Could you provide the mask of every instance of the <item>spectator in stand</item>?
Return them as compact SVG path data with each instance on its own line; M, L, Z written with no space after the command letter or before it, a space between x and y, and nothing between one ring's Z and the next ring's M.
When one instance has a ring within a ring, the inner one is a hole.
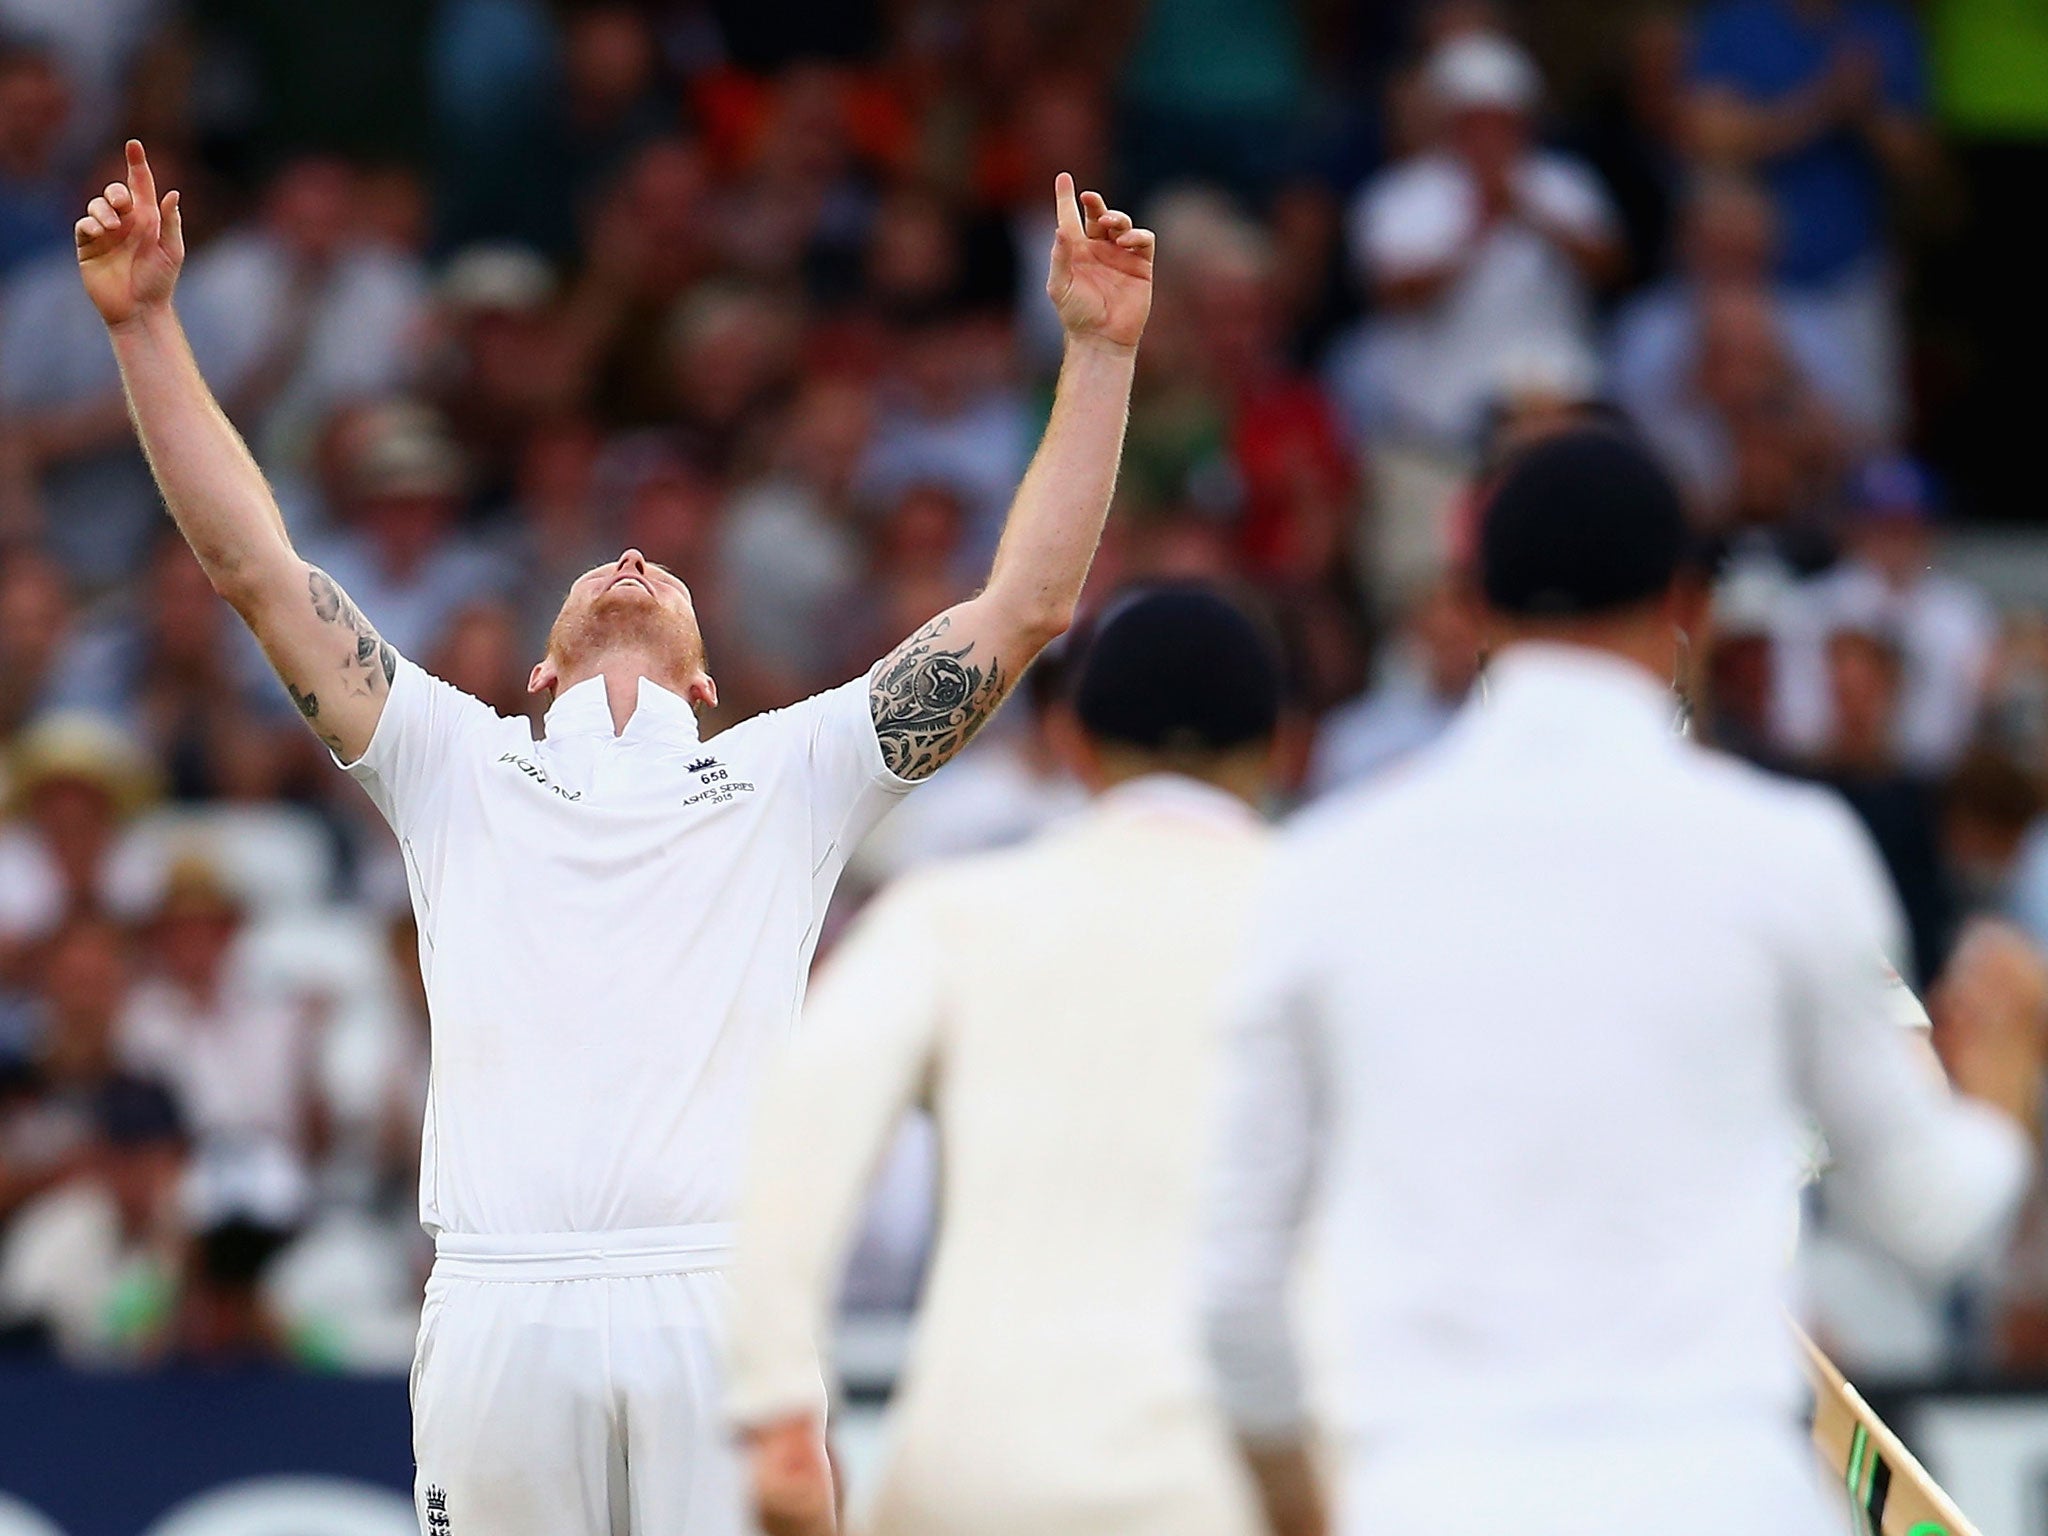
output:
M527 658L533 653L524 646L516 608L502 599L483 599L463 607L453 616L439 650L430 657L431 673L510 719L531 714L535 701L526 688Z
M67 644L74 629L69 583L61 566L34 548L0 548L0 753L28 721L62 695L66 677Z
M582 267L565 305L565 333L574 368L588 379L594 406L607 421L638 425L662 418L668 399L660 352L645 345L688 291L717 267L715 240L717 220L709 162L698 144L679 138L663 138L643 147L595 201L584 246Z
M26 259L68 247L72 203L70 179L58 167L58 150L71 107L70 92L56 59L44 49L0 40L0 280Z
M1825 654L1831 696L1831 731L1812 764L1812 775L1836 790L1863 821L1886 864L1905 916L1918 980L1923 986L1939 975L1954 936L1959 913L1941 847L1939 794L1935 782L1902 764L1895 748L1904 669L1903 648L1880 621L1843 615L1828 635Z
M101 717L79 713L53 713L42 718L18 737L11 761L7 820L0 824L0 949L36 942L79 916L134 911L138 870L124 857L123 828L130 817L153 797L156 787L155 767L127 733Z
M1307 57L1298 8L1281 0L1151 0L1142 11L1123 74L1122 156L1140 194L1186 175L1219 181L1246 196L1263 196L1294 168L1289 157L1297 151L1296 107L1306 85Z
M1696 181L1684 201L1680 235L1681 269L1631 299L1615 317L1608 369L1611 396L1644 421L1680 413L1699 366L1706 312L1720 293L1760 294L1769 308L1778 341L1801 386L1812 391L1835 418L1863 442L1880 443L1895 424L1887 414L1897 406L1886 389L1859 370L1859 358L1845 346L1830 318L1809 294L1778 281L1775 275L1776 213L1760 184L1732 173L1710 173Z
M510 578L499 559L456 529L466 472L459 452L432 411L410 403L397 402L359 414L339 451L347 504L340 528L309 543L318 551L312 558L361 603L374 605L381 633L410 654L432 654L457 610L480 597L506 590Z
M683 449L716 472L727 473L755 454L762 418L786 398L800 364L802 313L786 297L765 288L720 282L701 285L678 304L668 320L659 353L667 361L667 398L658 424L674 427Z
M1054 239L1054 222L1039 191L1059 170L1069 170L1081 185L1099 185L1109 174L1108 114L1098 81L1083 71L1060 69L1039 73L1026 82L1015 116L1014 153L1019 168L1009 178L1004 215L1010 238L1010 260L1015 288L1012 306L1019 355L1034 374L1049 378L1057 369L1063 343L1057 323L1038 300L1037 257Z
M539 643L528 648L539 654L553 606L574 576L594 565L609 537L598 499L597 470L606 442L599 425L587 415L570 412L538 422L518 445L510 500L497 519L517 573L526 632Z
M1825 696L1814 637L1838 614L1880 626L1897 641L1903 672L1892 746L1901 764L1917 774L1940 776L1958 762L1978 728L1999 638L1998 618L1988 598L1973 583L1935 568L1935 537L1940 508L1939 491L1926 468L1906 458L1889 458L1868 462L1853 479L1841 532L1845 557L1833 570L1802 589L1797 607L1806 616L1789 643L1781 694L1783 731L1794 748L1808 748L1828 730Z
M253 448L267 465L298 469L310 460L323 417L339 403L394 394L411 383L427 314L428 285L417 253L385 246L366 237L357 173L343 161L314 157L289 162L269 183L257 219L224 235L195 257L186 289L185 310L213 340L200 357L226 408L242 423Z
M436 290L442 356L428 393L443 415L470 468L470 499L489 513L502 513L515 491L522 451L540 424L569 414L581 382L571 366L554 310L555 278L545 261L529 250L513 246L478 246L452 257Z
M1288 355L1272 246L1256 226L1240 219L1219 227L1219 238L1192 252L1183 282L1209 391L1224 406L1227 448L1242 502L1237 545L1249 575L1306 588L1346 570L1353 541L1358 496L1355 462L1333 403L1316 380L1298 369Z
M934 600L943 608L966 597L972 589L972 555L967 552L967 515L959 496L946 484L919 481L904 488L895 500L871 518L868 542L870 562L865 583L854 599L849 621L836 626L841 644L847 647L834 669L845 671L847 657L868 654L875 636L892 630L904 614L913 613Z
M66 123L60 162L71 171L105 149L108 125L120 114L136 62L172 19L173 0L0 0L0 36L31 39L60 65L75 103Z
M2048 870L2041 865L2038 823L2047 804L2041 783L2004 753L1989 746L1979 746L1967 755L1942 786L1942 848L1961 904L1967 911L2008 917L2039 940L2048 916L2048 887L2039 883Z
M1707 743L1761 766L1781 767L1783 756L1777 746L1774 704L1777 688L1779 630L1791 580L1773 559L1740 558L1715 579L1705 634L1693 636L1697 649L1693 722L1697 735Z
M116 1052L127 1069L167 1084L177 1101L201 1169L257 1159L288 1169L301 1184L323 1137L323 1117L314 1081L315 1040L309 1011L302 1000L273 995L251 981L237 954L246 928L246 912L210 864L190 856L173 865L146 928L146 971L124 1006L116 1031Z
M1671 265L1674 229L1687 166L1683 90L1691 42L1686 16L1678 5L1656 0L1628 22L1624 47L1600 61L1607 64L1568 141L1600 176L1615 198L1630 257L1626 286L1637 288L1662 276Z
M98 1366L136 1363L169 1314L185 1238L178 1196L187 1156L182 1125L170 1094L153 1082L116 1078L98 1094L92 1139L69 1174L26 1202L0 1231L0 1336L51 1348L68 1363Z
M1596 177L1578 162L1534 146L1532 137L1542 80L1523 50L1497 34L1464 35L1440 47L1427 64L1427 85L1443 123L1441 144L1383 173L1362 190L1350 213L1353 256L1378 311L1335 366L1356 427L1373 443L1382 564L1412 563L1418 528L1429 529L1471 456L1487 405L1502 384L1503 359L1535 353L1591 355L1593 295L1620 272L1624 256L1613 211Z
M724 511L719 561L735 642L750 653L757 668L784 676L789 697L800 697L812 681L826 677L843 648L830 632L828 619L847 610L864 558L855 517L853 483L870 438L872 413L867 389L851 378L824 377L807 381L781 422L768 474L737 491Z
M97 322L77 280L75 255L61 248L20 262L0 287L0 466L7 473L0 483L0 527L10 527L56 556L80 588L95 594L132 575L143 564L160 525L160 506L131 429L111 352L90 327ZM196 348L209 357L213 333L203 319L190 334ZM87 178L95 194L114 169L102 161Z
M907 318L891 352L895 367L877 390L878 409L871 441L857 481L862 496L887 505L920 483L942 485L961 501L967 516L966 562L979 565L992 552L1010 492L1023 472L1030 449L1032 422L1007 373L1008 330L981 313L948 306Z
M1460 584L1448 579L1435 583L1410 603L1369 692L1328 712L1321 721L1305 787L1312 798L1368 781L1435 740L1449 725L1470 692L1479 671L1482 639L1474 606Z
M161 767L168 796L181 802L218 798L238 767L226 759L257 734L291 724L285 701L256 651L230 617L182 540L170 535L160 537L132 611L79 637L64 702L128 721L149 757Z
M89 1150L107 1096L137 1081L119 1067L113 1033L129 987L129 947L122 931L101 917L75 917L51 936L41 953L37 979L42 1004L36 1037L26 1057L12 1061L0 1086L0 1219L25 1200L74 1173Z
M1690 112L1693 145L1708 162L1753 169L1765 179L1782 223L1779 274L1818 301L1859 375L1884 392L1884 425L1899 423L1902 368L1894 265L1889 255L1885 208L1886 180L1915 178L1928 162L1923 47L1910 11L1893 0L1715 0L1697 20Z
M1834 420L1795 363L1768 294L1760 289L1722 284L1701 294L1692 366L1671 392L1622 401L1686 490L1696 519L1715 530L1747 528L1781 529L1816 520L1817 505L1839 467L1839 435Z

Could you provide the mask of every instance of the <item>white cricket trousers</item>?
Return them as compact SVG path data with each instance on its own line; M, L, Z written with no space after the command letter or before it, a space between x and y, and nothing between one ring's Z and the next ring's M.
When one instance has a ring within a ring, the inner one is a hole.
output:
M417 1511L424 1536L738 1536L752 1527L743 1517L739 1463L721 1411L716 1334L723 1312L731 1228L707 1225L653 1230L530 1236L441 1235L427 1288L412 1379Z

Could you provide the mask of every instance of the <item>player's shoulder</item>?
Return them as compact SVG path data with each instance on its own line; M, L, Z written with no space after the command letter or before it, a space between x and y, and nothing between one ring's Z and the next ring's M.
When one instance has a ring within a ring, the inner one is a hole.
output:
M1721 751L1690 745L1681 757L1681 771L1698 801L1694 820L1710 834L1761 857L1791 866L1858 860L1868 836L1849 804L1827 784L1773 771Z

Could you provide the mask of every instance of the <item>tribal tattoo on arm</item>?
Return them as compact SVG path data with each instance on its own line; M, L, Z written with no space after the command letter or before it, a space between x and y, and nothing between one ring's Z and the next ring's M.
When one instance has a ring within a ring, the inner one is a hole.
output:
M911 636L886 659L871 680L870 708L887 767L902 779L917 780L930 776L966 744L1001 702L1013 682L992 653L983 665L973 639L952 649L942 643L953 626L951 616L942 614Z
M308 589L313 615L323 624L341 630L348 643L333 672L341 700L374 697L380 682L387 692L396 674L397 652L386 643L338 584L324 570L309 566L307 570ZM345 756L342 738L323 719L320 692L310 687L303 689L287 677L284 684L296 708L330 749Z

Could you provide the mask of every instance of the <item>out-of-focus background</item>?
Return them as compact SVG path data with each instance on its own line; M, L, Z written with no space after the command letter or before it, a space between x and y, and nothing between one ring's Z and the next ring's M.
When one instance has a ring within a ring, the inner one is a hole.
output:
M0 0L0 1533L406 1531L404 1392L426 1246L413 1214L426 1033L397 850L357 789L326 761L160 512L70 252L70 225L136 134L183 199L191 249L179 303L204 370L273 479L295 536L403 651L507 714L533 713L523 682L569 577L630 542L693 583L729 722L845 679L978 580L1046 410L1060 336L1040 291L1060 168L1158 229L1162 257L1122 481L1095 588L1151 573L1206 574L1246 585L1285 629L1296 682L1290 805L1369 778L1434 736L1472 684L1473 623L1449 580L1483 465L1556 424L1621 410L1669 457L1721 572L1692 700L1696 731L1775 770L1832 783L1870 824L1898 886L1936 1023L2044 1006L2036 947L2048 936L2048 530L2039 486L2048 304L2034 222L2048 183L2048 12L2028 0L1436 0ZM1991 1536L2048 1531L2048 1321L2048 1215L2030 1221L2008 1262L1955 1295L1925 1296L1830 1231L1819 1211L1805 1264L1827 1337L1853 1375L1902 1387L1886 1399ZM916 863L1026 836L1077 802L1038 728L1043 685L880 829L850 875L841 909ZM881 1392L928 1237L929 1154L913 1129L882 1190L848 1288L855 1388ZM349 1479L227 1493L178 1524L153 1522L208 1487L287 1472ZM1959 931L1989 914L2013 934L1943 979Z

